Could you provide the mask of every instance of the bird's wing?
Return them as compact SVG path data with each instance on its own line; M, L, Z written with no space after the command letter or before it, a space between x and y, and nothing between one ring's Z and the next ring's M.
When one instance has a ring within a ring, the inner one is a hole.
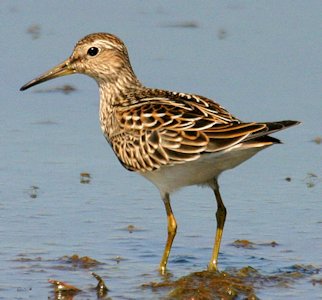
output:
M251 135L264 130L266 125L262 123L243 123L234 117L220 105L206 98L194 95L153 90L152 96L141 98L137 101L132 101L130 105L119 106L115 113L120 129L119 133L111 138L111 143L115 152L122 163L127 169L144 172L157 169L164 165L172 165L198 159L202 153L220 151L228 148L246 139Z

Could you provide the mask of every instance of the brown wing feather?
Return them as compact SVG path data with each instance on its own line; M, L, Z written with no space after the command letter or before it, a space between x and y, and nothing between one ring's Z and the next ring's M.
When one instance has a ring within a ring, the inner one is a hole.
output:
M198 159L202 153L221 151L245 140L267 135L270 129L266 123L243 123L219 105L204 97L186 94L181 94L158 90L150 90L146 95L133 95L131 102L116 108L116 118L122 133L111 138L111 143L115 152L125 167L131 170L140 171L149 171L157 169L163 165L172 165ZM278 126L275 130L279 130Z

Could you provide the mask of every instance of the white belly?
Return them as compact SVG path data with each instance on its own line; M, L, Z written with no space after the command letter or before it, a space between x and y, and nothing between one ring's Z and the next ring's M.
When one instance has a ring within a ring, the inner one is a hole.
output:
M195 161L187 162L186 163L169 166L163 166L159 169L151 172L140 172L140 174L156 185L161 193L170 193L185 186L194 185L207 185L212 182L213 179L218 177L222 171L234 168L254 155L259 151L267 147L246 147L242 143L234 147L224 151L206 154L202 154L200 158Z

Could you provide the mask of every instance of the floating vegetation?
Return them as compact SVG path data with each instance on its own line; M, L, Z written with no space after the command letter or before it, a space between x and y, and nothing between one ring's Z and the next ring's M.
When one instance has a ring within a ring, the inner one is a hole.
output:
M306 185L308 188L312 188L315 187L318 182L322 180L314 173L310 172L306 174L305 181Z
M178 28L198 28L199 26L197 22L193 21L182 21L180 22L170 23L162 25L161 27Z
M178 280L172 281L168 279L160 283L153 282L142 286L144 288L151 287L153 291L159 291L159 289L170 289L170 291L165 299L237 299L241 298L252 299L258 299L255 294L254 287L251 282L246 282L245 277L238 276L237 274L231 275L225 272L213 272L203 271L201 272L195 272L180 278Z
M322 278L320 279L312 279L311 281L313 285L313 286L318 285L316 284L322 285Z
M322 282L321 275L322 267L311 264L296 264L281 268L273 272L269 273L261 273L258 269L248 266L240 269L234 268L227 269L223 272L211 272L207 271L193 272L177 279L172 273L166 273L165 276L161 277L160 282L150 282L141 284L139 277L135 284L140 284L141 289L151 289L143 293L150 292L150 299L169 299L173 300L190 299L223 299L227 300L238 299L259 299L260 293L264 289L293 289L296 284L305 282L309 283L312 288L320 289ZM69 256L65 256L60 259L45 259L38 254L32 257L25 253L20 253L14 260L17 264L16 268L23 270L24 274L33 274L36 272L48 272L50 269L50 274L53 274L52 270L59 270L59 273L68 278L70 274L75 274L75 267L82 267L83 262L91 261L96 263L96 268L104 269L100 263L86 256L82 257L77 255ZM83 278L80 284L71 285L65 281L54 279L49 280L53 287L54 296L49 295L48 299L67 300L78 299L79 295L87 299L109 299L108 295L110 288L106 284L103 278L95 272L90 274L98 281L94 284L90 283L91 277L85 283ZM262 245L273 246L277 242L269 242L261 244L252 243L256 245ZM72 267L61 267L62 261L66 264L72 265ZM26 290L25 287L20 287L21 291ZM137 294L135 298L141 298ZM123 259L118 256L118 260Z
M270 241L272 242L262 243L257 244L261 246L266 246L275 247L279 245L276 241Z
M106 285L103 279L97 274L93 272L92 271L92 275L98 282L98 283L96 287L96 290L98 298L102 298L106 296L109 290Z
M322 178L318 175L317 174L312 172L308 172L305 177L300 181L304 182L307 187L308 188L312 188L319 184L320 183L322 183ZM284 180L288 182L294 181L293 180L293 178L289 177L285 177Z
M37 263L42 261L43 260L42 257L38 256L34 258L27 257L27 254L23 253L21 253L17 255L17 258L13 259L13 261L18 262L25 263L29 263L29 262L33 263Z
M151 288L153 292L160 293L161 290L168 291L168 296L163 298L164 299L249 299L259 299L255 292L264 288L274 287L289 288L296 280L319 273L322 269L309 265L295 265L283 270L281 270L271 275L263 275L257 270L249 266L239 269L233 269L223 272L208 272L210 271L195 272L173 281L166 277L162 282L152 282L142 285L142 288ZM315 281L311 280L312 284L321 284L320 280Z
M237 248L241 248L254 249L255 243L251 242L247 240L238 240L234 241L231 245L237 247Z
M68 292L77 292L81 291L80 289L74 286L61 281L50 279L49 278L48 282L54 285L54 291L57 292L62 292L60 291Z
M47 281L52 284L53 284L54 288L55 298L56 299L72 300L77 293L81 292L82 291L78 288L74 286L58 280L50 279Z
M69 264L72 264L73 267L88 269L89 268L95 267L101 264L100 262L88 256L86 256L80 257L79 255L75 254L71 256L64 256L60 258L60 261L62 261Z
M231 245L237 248L255 249L257 245L258 246L264 246L275 247L279 244L278 243L274 241L261 243L255 243L248 240L235 240Z
M53 279L49 279L48 282L52 284L54 287L55 299L60 300L70 300L74 299L75 295L81 292L86 292L85 289L81 289L75 286L62 281ZM106 285L103 279L97 274L93 272L92 275L98 282L97 286L95 287L97 298L98 299L109 299L111 298L106 298L106 296L109 290Z
M292 282L296 279L305 278L303 277L309 276L313 276L318 274L322 271L322 267L317 267L313 265L296 264L289 267L284 268L280 270L280 274L273 276L281 276L286 278L292 281Z

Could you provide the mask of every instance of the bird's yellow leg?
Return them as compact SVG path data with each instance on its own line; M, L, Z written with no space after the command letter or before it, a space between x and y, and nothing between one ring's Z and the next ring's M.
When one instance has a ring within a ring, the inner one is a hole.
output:
M219 190L219 186L216 179L215 178L213 188L217 203L217 213L216 211L217 226L215 238L214 246L211 259L207 269L210 271L217 271L217 264L220 246L223 232L224 225L226 217L227 212L222 200Z
M162 198L164 202L167 215L167 222L168 232L167 241L164 250L159 269L161 273L161 274L165 274L169 255L171 250L172 244L175 237L177 228L177 224L173 213L171 208L169 195L167 192Z

